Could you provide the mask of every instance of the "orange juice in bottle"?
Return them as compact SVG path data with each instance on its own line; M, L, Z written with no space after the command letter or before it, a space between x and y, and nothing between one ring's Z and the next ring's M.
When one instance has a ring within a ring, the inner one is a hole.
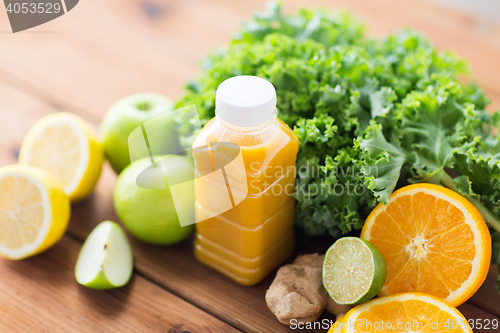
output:
M224 81L216 91L216 116L204 127L193 144L193 154L196 172L195 190L196 204L196 223L195 256L202 262L244 285L256 284L291 255L294 250L295 241L293 229L294 211L295 163L298 150L298 139L291 129L276 117L276 93L273 85L264 79L252 76L237 76Z

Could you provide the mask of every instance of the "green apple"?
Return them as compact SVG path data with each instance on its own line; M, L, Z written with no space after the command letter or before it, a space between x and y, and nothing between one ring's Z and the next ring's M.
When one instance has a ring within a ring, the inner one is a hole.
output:
M128 143L128 138L132 131L145 122L153 118L173 109L173 102L163 95L151 93L143 93L129 96L119 101L112 106L104 117L100 130L101 140L106 157L114 170L118 174L127 166L131 163L129 154ZM180 151L178 137L175 127L174 120L162 123L160 142L150 142L150 144L161 149L163 146L165 152L175 152Z
M110 221L104 221L97 226L90 234L84 243L78 257L75 269L75 275L78 283L87 287L94 289L102 290L116 288L126 285L132 276L133 268L133 260L132 251L126 235L119 225Z
M174 179L182 181L192 179L194 174L194 167L185 156L168 155L166 156L154 156L155 161L159 161L156 168L153 167L149 157L137 160L125 169L119 176L115 186L113 198L115 210L126 228L138 239L151 244L162 245L168 245L178 243L187 238L194 230L194 224L181 226L177 213L194 218L194 188L188 187L176 196L177 212L172 195L167 183L164 171L169 175L169 179ZM153 184L147 188L138 186L133 170L143 170L149 167L150 174L156 175L149 182L159 182L158 187Z

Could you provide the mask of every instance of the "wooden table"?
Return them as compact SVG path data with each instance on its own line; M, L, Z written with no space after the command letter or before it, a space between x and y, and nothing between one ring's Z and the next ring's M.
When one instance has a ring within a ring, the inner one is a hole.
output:
M175 1L145 0L84 0L68 14L54 21L23 33L11 34L5 12L0 9L0 165L15 163L21 141L32 125L44 115L64 110L78 114L97 127L103 115L113 102L129 94L140 92L159 92L176 99L181 96L184 83L198 71L197 64L209 50L226 43L241 21L249 17L254 10L264 8L264 0L179 0ZM131 239L136 263L134 277L126 287L111 291L95 291L77 285L73 273L75 261L82 242L95 225L106 219L118 221L112 205L112 190L116 177L107 165L93 195L84 201L74 205L68 232L58 244L44 254L20 262L0 261L0 332L239 332L293 332L276 320L266 307L264 296L273 276L254 287L242 287L197 262L193 255L191 240L173 247L151 246ZM285 0L285 9L291 12L304 5L320 5L334 9L344 8L352 11L367 23L371 34L382 35L396 28L410 26L425 31L439 48L452 50L470 61L473 74L493 101L492 107L500 108L500 28L481 19L420 0L323 0ZM497 271L494 267L486 283L470 301L459 308L468 319L500 319L500 299L492 285ZM334 319L325 313L322 319Z

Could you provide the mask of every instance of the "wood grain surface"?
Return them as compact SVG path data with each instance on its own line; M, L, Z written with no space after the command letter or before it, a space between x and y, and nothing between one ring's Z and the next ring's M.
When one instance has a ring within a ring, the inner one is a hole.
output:
M206 53L227 42L241 21L249 17L253 11L263 9L265 1L197 0L170 1L150 0L85 0L68 14L50 23L16 35L5 33L9 28L5 12L0 9L0 166L15 163L22 139L34 123L46 114L63 110L74 112L89 121L97 130L101 118L112 103L128 94L147 91L162 93L174 99L181 97L183 85L198 71L198 63ZM78 285L73 278L74 264L80 245L95 225L106 219L118 221L112 205L112 191L116 177L107 164L95 191L88 199L74 205L68 235L52 249L41 255L21 262L0 261L0 291L0 331L140 332L294 332L279 323L265 306L264 294L272 279L272 275L257 286L243 287L197 262L193 255L191 240L172 247L151 246L130 238L134 252L136 271L132 283L124 288L109 292L92 291ZM284 2L285 10L291 12L305 5L318 5L333 9L348 9L366 22L371 35L381 36L395 29L408 26L422 30L442 49L452 50L470 61L472 74L492 99L491 109L500 107L500 30L498 26L484 25L479 18L424 1L396 0L309 0L290 0ZM500 318L500 298L494 290L495 266L487 282L470 301L459 308L468 319ZM333 316L325 312L321 319L332 320ZM326 332L325 328L310 332ZM473 330L477 332L493 332L489 330Z
M74 265L82 244L66 236L57 245L41 255L18 262L0 259L0 269L2 276L0 280L1 299L0 306L0 332L182 332L186 333L191 332L239 332L238 330L206 313L169 292L135 274L127 286L112 291L95 291L79 285L74 281Z

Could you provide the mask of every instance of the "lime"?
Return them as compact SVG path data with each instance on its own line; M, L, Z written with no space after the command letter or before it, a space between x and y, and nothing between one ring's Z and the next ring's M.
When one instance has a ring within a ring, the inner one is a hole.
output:
M387 270L385 260L380 251L371 243L356 237L345 237L336 241L326 252L323 264L323 285L332 299L339 304L357 304L365 302L374 297L383 288L387 274Z
M84 243L78 257L75 269L75 276L78 283L93 289L103 290L115 288L123 286L129 282L133 272L133 260L132 251L126 235L119 225L110 221L104 221L97 226L90 234Z

